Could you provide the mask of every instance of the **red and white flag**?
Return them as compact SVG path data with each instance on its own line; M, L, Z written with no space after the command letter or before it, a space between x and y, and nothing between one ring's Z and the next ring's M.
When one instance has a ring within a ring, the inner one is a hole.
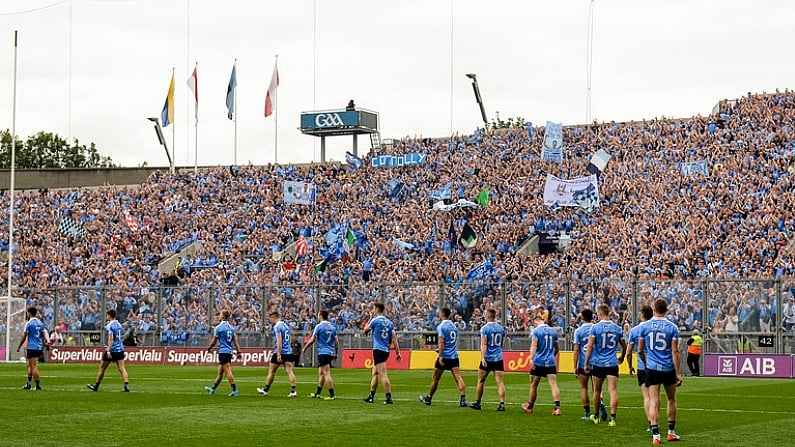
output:
M126 209L124 213L125 220L128 227L131 232L136 233L138 232L138 226L135 220L134 219Z
M265 102L264 116L267 117L273 114L276 103L276 90L279 84L278 66L277 62L274 66L272 77L267 92Z
M309 250L309 247L307 242L303 235L300 235L295 244L295 249L297 254L302 256L307 254Z
M188 78L187 83L188 88L192 91L195 101L195 120L198 121L198 91L197 70L197 66L193 72L191 76Z

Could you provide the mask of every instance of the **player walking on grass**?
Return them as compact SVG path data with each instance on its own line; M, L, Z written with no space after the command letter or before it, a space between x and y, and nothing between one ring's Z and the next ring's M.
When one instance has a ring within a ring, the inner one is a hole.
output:
M225 309L221 311L221 323L216 326L214 330L214 335L207 349L209 353L216 344L218 344L218 358L219 364L216 377L212 387L204 386L205 391L212 395L220 384L225 373L231 387L231 391L228 396L234 397L239 395L235 382L231 367L233 356L235 349L239 356L241 351L236 334L236 330L228 321L231 314L229 310Z
M593 401L597 402L602 394L603 382L607 381L610 400L610 419L607 426L616 427L616 416L618 405L618 389L617 391L619 365L623 362L626 349L626 343L621 327L610 320L610 310L608 304L600 304L597 308L597 313L599 320L591 329L585 357L586 368L585 372L591 374L594 386ZM595 414L591 416L591 421L597 425L601 419Z
M585 372L586 366L585 361L586 351L591 329L593 325L593 310L584 308L580 315L583 323L574 333L573 361L575 368L574 373L579 382L580 386L581 399L585 414L582 418L582 420L590 421L590 395L593 389L593 385L590 373ZM607 413L603 402L600 398L598 411L600 417L603 421L607 421Z
M457 347L459 331L456 326L449 319L451 312L449 308L441 308L438 314L442 321L437 327L438 349L439 356L437 358L434 365L434 371L427 396L419 396L419 401L427 405L431 405L433 396L437 389L439 381L445 370L449 370L456 382L460 394L459 407L467 408L466 395L466 386L460 372L460 362Z
M487 309L485 313L486 323L480 330L481 340L480 344L481 360L478 371L477 399L474 403L470 404L470 408L477 410L481 410L481 401L484 391L485 381L491 371L493 371L500 401L497 410L501 412L505 411L505 388L503 379L504 373L504 366L502 349L501 345L505 335L505 330L500 324L496 322L496 311L493 309Z
M273 324L274 346L274 350L269 363L269 370L264 388L257 388L257 392L264 396L268 396L270 388L274 380L276 371L278 370L279 366L283 365L291 387L288 397L297 397L296 384L296 379L293 370L293 357L290 342L291 329L286 323L282 321L278 312L273 312L269 314L269 320Z
M640 323L630 330L626 351L626 358L628 363L630 376L636 372L632 362L633 351L639 350L639 343L640 335L643 325L652 318L653 312L650 306L644 304L640 311ZM649 414L649 395L648 388L646 384L646 376L645 365L642 358L639 356L637 361L638 365L637 370L637 380L642 393L644 405L644 410L647 415ZM646 431L651 431L651 422L649 422L649 427Z
M95 384L88 384L87 388L93 391L99 391L100 385L104 377L106 370L111 363L116 363L118 369L122 377L124 383L123 392L129 392L129 383L128 374L125 367L124 360L126 356L122 341L123 327L116 319L116 310L110 308L106 313L106 319L108 322L105 328L106 338L107 345L100 364Z
M394 324L387 318L383 314L385 308L382 303L375 303L373 306L373 311L375 315L367 324L364 330L366 335L372 332L373 346L373 360L372 375L370 385L370 394L363 400L368 403L373 403L379 380L385 392L385 399L384 404L393 404L391 389L391 384L389 380L386 364L390 353L390 343L393 344L398 363L402 359L397 335L394 329Z
M42 389L40 385L40 376L38 368L38 361L42 354L44 349L45 333L45 326L37 317L37 310L34 306L27 309L27 316L28 320L25 324L21 338L16 351L18 352L27 341L26 355L27 371L27 382L22 388L26 390L38 391ZM35 386L32 386L32 380L35 380Z
M329 396L324 400L332 400L336 399L333 381L331 374L331 363L338 357L339 349L339 344L336 327L328 321L328 310L321 310L318 315L319 323L314 329L313 334L301 351L301 355L305 352L317 341L318 373L318 385L315 393L310 393L310 397L315 398L322 398L321 392L324 385L328 388Z
M530 380L529 401L522 404L522 409L529 414L533 413L537 395L537 391L541 378L546 377L550 387L554 403L553 416L561 415L560 404L560 392L557 382L557 371L555 357L559 353L558 332L546 324L543 315L537 313L534 318L534 326L529 357L530 357Z
M666 299L659 298L654 301L654 316L646 323L642 327L639 338L639 357L644 361L646 369L646 383L649 395L649 403L647 409L647 416L651 424L652 440L654 446L660 444L661 438L659 431L660 387L664 387L667 398L667 412L668 424L667 441L672 442L679 441L680 437L675 431L677 411L676 389L682 382L682 377L680 371L680 354L678 345L679 331L676 325L666 319L668 309Z

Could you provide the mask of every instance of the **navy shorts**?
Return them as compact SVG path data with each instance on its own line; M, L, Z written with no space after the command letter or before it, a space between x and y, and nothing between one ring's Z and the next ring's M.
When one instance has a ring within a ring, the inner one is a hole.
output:
M227 364L232 362L232 358L233 358L232 354L228 353L219 353L218 356L219 364L222 365Z
M121 351L117 352L110 352L110 357L108 357L108 353L107 351L103 354L102 361L107 362L117 362L126 358L126 356L125 352Z
M676 370L668 371L664 371L646 370L645 384L648 386L657 385L669 386L677 383Z
M441 359L445 362L441 365L438 357L434 365L434 368L442 370L451 370L455 368L460 368L460 362L459 358L449 359Z
M282 360L280 363L278 360L278 353L274 352L271 357L270 362L272 364L278 365L282 365L286 363L293 363L293 355L291 354L281 354Z
M577 368L577 370L576 370L578 375L583 376L589 377L593 374L591 373L586 373L584 369L582 368Z
M330 355L322 355L318 354L318 366L320 367L333 364L334 356Z
M495 371L504 371L504 364L503 360L499 360L495 361L487 361L485 368L481 362L479 366L479 370L488 372Z
M645 369L641 369L636 371L637 378L639 387L640 386L642 386L646 385L646 378L647 374Z
M373 350L373 364L376 365L383 363L384 363L388 360L390 353L389 351Z
M530 375L535 376L542 377L546 377L549 375L557 375L557 370L555 366L534 366L536 367L530 370Z
M619 377L619 370L618 366L607 367L593 366L591 369L591 375L600 379L604 379L609 376Z
M26 352L26 358L29 359L39 359L42 355L43 351L39 350L27 349Z

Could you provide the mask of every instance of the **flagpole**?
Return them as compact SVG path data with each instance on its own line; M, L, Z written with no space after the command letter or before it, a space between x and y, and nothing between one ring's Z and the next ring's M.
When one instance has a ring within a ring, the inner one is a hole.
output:
M11 145L10 190L8 259L7 293L6 324L6 350L5 361L8 362L10 358L11 343L10 342L10 334L12 307L12 285L13 263L13 243L14 221L14 213L15 165L15 144L16 138L15 134L16 116L16 96L17 74L17 35L18 31L14 31L14 56L13 79L12 110Z
M196 78L195 93L195 98L196 102L195 107L195 124L194 147L194 174L197 174L198 170L198 82ZM198 66L198 62L196 62L194 72L197 73Z
M172 122L172 151L170 171L173 175L175 172L175 123ZM175 75L175 67L172 67L172 82ZM175 111L175 104L171 104L172 109Z
M275 133L274 131L275 138L274 161L275 164L278 164L278 95L275 94L273 99L274 101L274 119ZM275 66L278 67L278 53L275 57L276 59Z
M237 97L237 89L236 70L236 66L237 58L234 62L235 76L235 83L233 93L233 99L234 109L233 113L234 125L234 160L233 164L237 166L237 129L238 113L239 107Z

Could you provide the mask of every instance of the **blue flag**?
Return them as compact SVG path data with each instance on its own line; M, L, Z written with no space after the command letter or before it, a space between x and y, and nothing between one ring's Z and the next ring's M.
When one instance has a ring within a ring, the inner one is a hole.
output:
M404 183L399 181L395 179L391 179L388 181L389 189L389 196L390 196L394 197L399 195L402 190L404 186Z
M445 199L450 199L452 196L452 183L448 183L440 188L431 192L431 200L435 202L435 201L439 201Z
M471 282L472 281L485 279L486 277L494 274L493 259L494 258L490 258L472 269L467 273L467 280Z
M360 167L364 164L364 162L361 158L354 154L348 151L345 155L346 159L346 161L354 170L359 168Z
M235 112L235 100L236 78L236 62L234 63L228 86L226 97L226 104L228 111L228 119L232 120Z

